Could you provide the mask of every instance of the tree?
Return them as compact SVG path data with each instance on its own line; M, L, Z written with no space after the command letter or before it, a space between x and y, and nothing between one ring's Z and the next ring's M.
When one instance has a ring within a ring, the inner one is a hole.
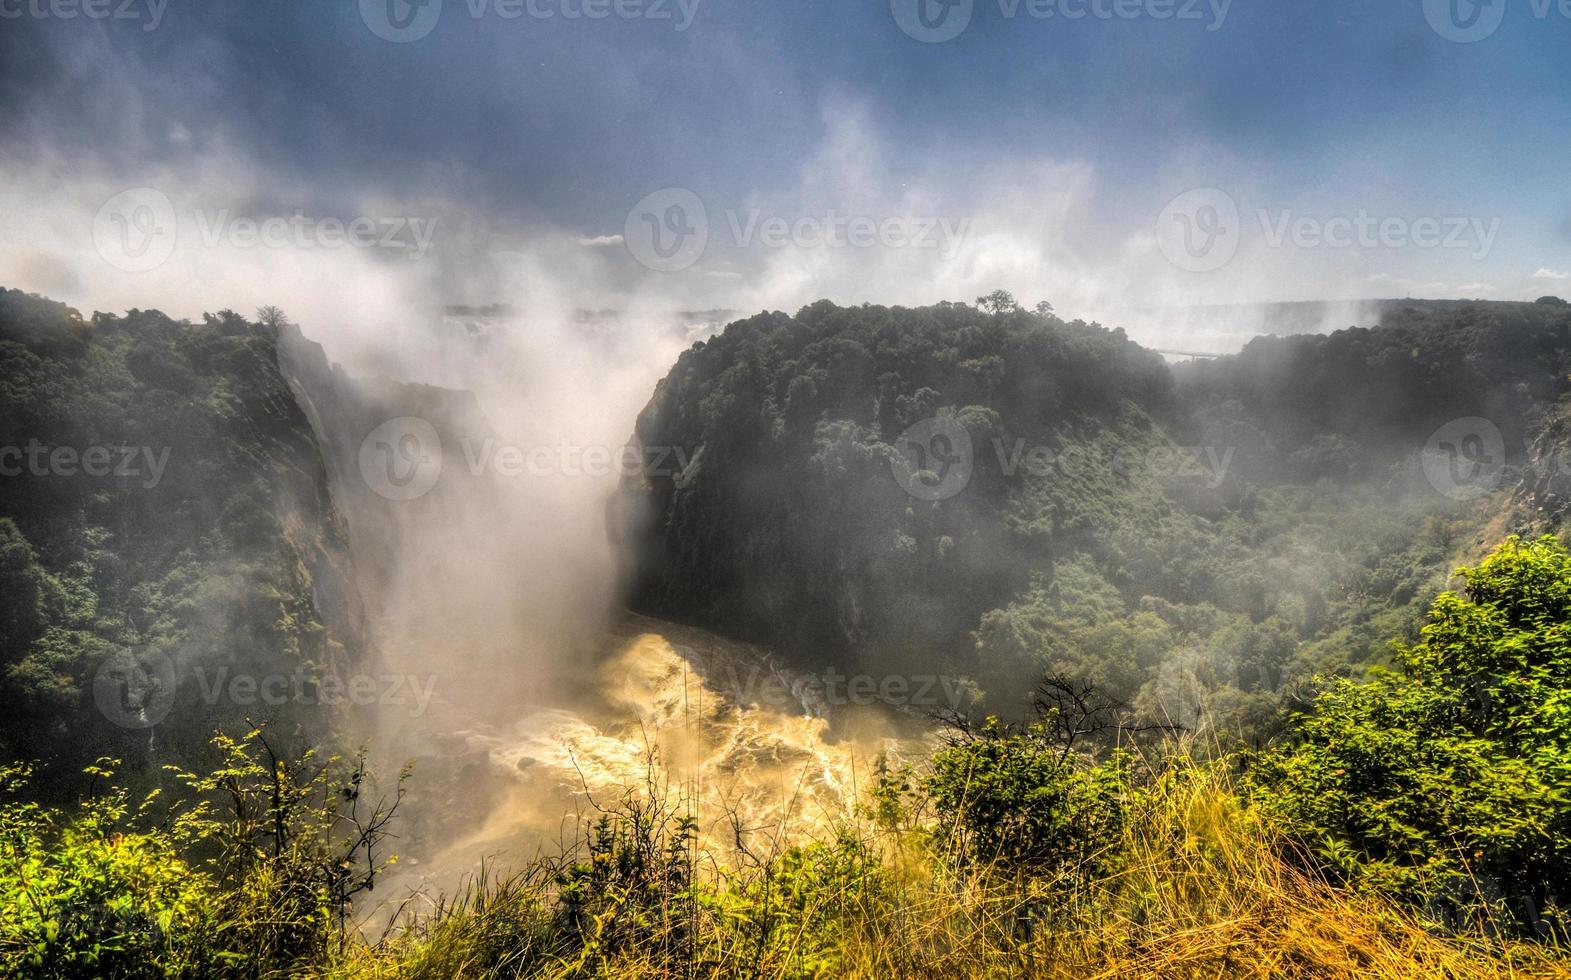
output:
M1041 723L1015 730L990 717L977 728L961 727L950 735L950 744L932 757L930 771L921 784L939 817L934 836L956 848L956 856L969 865L1038 872L1106 872L1099 862L1117 839L1125 817L1130 784L1130 755L1120 752L1095 765L1084 765L1063 733L1073 724L1051 715Z
M1329 867L1351 881L1423 900L1448 915L1474 914L1486 904L1538 932L1566 932L1565 883L1571 881L1571 634L1571 556L1553 537L1529 543L1510 538L1476 568L1463 568L1466 596L1445 592L1435 600L1419 644L1396 647L1399 671L1380 673L1368 684L1340 681L1327 688L1299 721L1294 741L1263 756L1251 777L1262 799Z
M1001 315L1017 311L1020 307L1012 294L1000 289L978 298L976 304L982 311L995 315Z
M1535 301L1537 305L1556 306L1564 306L1571 305L1564 299L1560 297L1552 295L1547 295L1539 298Z
M36 551L11 518L4 517L0 519L0 597L0 653L0 664L19 659L63 609L65 596L60 584L38 563Z
M270 333L276 334L283 328L290 325L290 321L282 309L274 305L263 305L256 310L256 322Z

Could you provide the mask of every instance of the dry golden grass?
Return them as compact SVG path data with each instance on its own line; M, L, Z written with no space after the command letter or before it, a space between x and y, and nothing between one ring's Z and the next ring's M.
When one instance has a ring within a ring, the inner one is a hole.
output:
M1331 887L1283 859L1283 845L1256 814L1243 805L1221 766L1186 762L1171 766L1138 800L1117 851L1119 873L1091 884L958 873L917 837L867 833L864 842L882 857L870 880L809 893L794 914L760 938L760 913L744 872L727 873L712 883L714 893L735 899L711 904L679 942L661 935L638 946L562 955L529 922L548 932L548 921L526 911L547 893L540 876L487 888L437 922L379 949L364 949L344 963L338 975L362 977L812 977L1099 978L1146 977L1481 978L1571 977L1571 960L1544 946L1433 933L1412 913L1383 900Z

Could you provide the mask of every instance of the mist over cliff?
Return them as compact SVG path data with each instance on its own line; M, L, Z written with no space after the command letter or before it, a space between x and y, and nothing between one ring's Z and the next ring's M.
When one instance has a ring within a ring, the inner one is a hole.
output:
M1023 310L998 295L973 306L839 308L830 303L742 320L685 353L638 420L639 441L683 450L684 468L625 480L627 506L645 514L631 549L634 608L732 633L783 651L799 663L964 675L987 710L1025 711L1035 677L1062 673L1107 690L1149 721L1270 731L1281 695L1320 672L1382 662L1391 629L1412 630L1415 604L1440 584L1489 518L1477 501L1517 478L1540 420L1566 391L1568 318L1561 306L1525 304L1393 304L1380 324L1321 335L1253 338L1238 355L1167 364L1114 330Z

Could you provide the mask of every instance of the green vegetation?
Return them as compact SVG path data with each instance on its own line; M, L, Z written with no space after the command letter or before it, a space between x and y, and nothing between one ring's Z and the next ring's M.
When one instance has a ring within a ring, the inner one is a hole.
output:
M1428 902L1455 915L1471 914L1470 903L1536 931L1568 935L1567 883L1571 881L1571 556L1550 537L1528 544L1512 538L1475 569L1464 569L1466 594L1443 593L1434 603L1420 643L1396 649L1400 672L1381 672L1368 684L1333 682L1298 720L1291 746L1264 756L1253 775L1263 802L1345 880Z
M27 772L13 768L0 771L0 789L6 793L0 818L0 974L19 977L162 977L259 976L281 970L308 969L342 951L348 939L346 914L355 895L370 889L391 858L379 850L402 795L402 781L390 800L372 798L363 759L318 759L314 750L295 758L278 756L265 733L253 730L244 740L215 739L221 765L202 775L172 769L174 777L192 791L188 802L168 806L156 790L133 807L127 790L112 784L113 771L99 764L88 768L94 791L75 809L50 809L21 801Z
M639 419L636 436L646 445L683 448L687 467L630 482L626 495L647 517L632 535L636 610L756 640L813 667L853 663L870 672L960 674L975 680L989 710L1021 718L1032 680L1045 672L1092 682L1154 723L1220 727L1263 738L1278 724L1279 695L1326 671L1354 675L1385 660L1391 636L1411 637L1426 597L1439 590L1489 514L1441 494L1425 480L1419 453L1435 430L1457 417L1486 416L1500 427L1509 463L1522 463L1525 439L1571 379L1571 311L1523 303L1392 311L1379 329L1350 329L1325 337L1256 338L1239 356L1169 368L1115 330L1021 309L1010 296L917 309L812 305L791 316L773 312L741 321L684 354ZM939 499L908 495L892 473L906 453L946 451L920 424L937 417L963 430L971 445L969 482Z
M6 449L0 517L0 692L7 709L0 721L0 758L42 762L34 784L48 791L99 756L117 756L139 772L196 758L215 728L244 726L248 707L206 697L195 673L225 670L315 678L361 655L347 615L330 631L317 605L336 588L331 574L319 574L343 547L314 438L277 366L276 324L252 323L226 310L194 325L142 310L85 319L64 304L0 289L0 445ZM303 741L329 730L331 718L298 707L270 712L279 732L298 726Z
M589 826L576 848L511 876L480 876L462 894L368 942L346 925L346 912L390 859L381 850L398 802L372 804L362 764L277 758L262 733L217 742L224 764L209 776L184 775L198 802L150 830L156 797L133 809L119 790L97 795L73 814L10 801L0 813L0 968L15 976L259 976L285 972L335 977L1088 975L1571 976L1564 909L1554 903L1565 876L1568 807L1567 624L1571 608L1571 554L1547 537L1527 545L1513 538L1465 576L1467 596L1439 595L1420 643L1401 649L1402 670L1323 691L1284 744L1253 755L1243 785L1231 775L1235 758L1198 761L1165 735L1145 754L1088 752L1083 738L1117 719L1092 692L1055 681L1043 685L1038 723L1017 730L994 720L956 733L918 772L882 767L866 802L831 839L758 854L741 835L729 856L700 839L682 804L630 794Z
M263 724L191 680L219 667L320 678L363 656L339 526L316 441L277 366L278 310L185 323L143 311L88 319L42 298L0 291L0 447L37 445L0 509L0 871L0 975L30 977L1090 976L1571 976L1566 886L1571 867L1571 557L1556 539L1506 536L1563 515L1558 470L1511 480L1562 451L1571 368L1571 310L1551 303L1398 310L1381 329L1255 341L1238 357L1170 367L1117 332L1020 307L1007 293L919 310L815 306L747 319L684 355L637 423L645 445L682 448L685 468L628 483L623 504L639 609L772 644L800 662L875 672L963 674L977 692L926 760L880 768L858 803L823 839L778 846L738 825L732 841L701 833L692 801L630 792L587 822L559 854L505 875L485 870L455 896L406 906L385 931L357 928L383 895L406 774L380 789L361 758L303 746L342 741L333 713L287 704ZM1427 484L1417 454L1437 427L1464 414L1491 418L1504 436L1506 491L1469 504ZM87 448L150 447L134 474L84 473ZM969 479L953 494L907 493L942 484L956 463L954 433L970 440ZM1505 539L1446 592L1455 563Z

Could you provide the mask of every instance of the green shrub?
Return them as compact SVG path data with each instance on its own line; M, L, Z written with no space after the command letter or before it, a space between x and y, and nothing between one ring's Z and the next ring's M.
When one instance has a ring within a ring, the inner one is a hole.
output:
M1476 568L1461 569L1466 595L1447 592L1436 598L1419 644L1396 647L1398 671L1380 673L1369 683L1338 682L1325 689L1299 720L1292 741L1261 756L1250 777L1257 795L1324 862L1350 881L1426 902L1443 917L1508 912L1507 918L1536 932L1564 931L1571 867L1571 555L1550 537L1527 543L1511 537Z
M583 844L582 859L567 863L555 873L555 913L563 946L576 950L581 964L655 945L665 956L690 952L694 918L697 913L693 863L697 826L690 816L675 811L660 801L628 797L618 812L604 815L594 824Z
M88 768L94 793L74 811L8 799L0 804L0 976L52 978L261 976L328 961L343 950L353 930L349 920L354 897L370 889L390 859L378 853L403 790L390 802L372 797L363 761L277 753L260 730L239 739L216 737L222 763L209 773L176 772L190 794L171 808L156 790L134 807L124 789L113 785L112 762ZM12 796L30 774L22 768L0 768L0 792Z
M132 813L124 792L118 789L84 803L76 813L47 811L26 803L0 806L0 975L11 977L198 977L211 975L224 961L214 913L218 893L213 880L181 859L176 838L166 832L139 833L126 828ZM15 789L27 774L21 769L0 769L0 788ZM91 772L98 777L111 774L97 766Z
M1129 756L1118 752L1101 764L1089 765L1045 723L1014 731L990 718L977 730L960 734L951 745L935 754L924 785L937 817L935 833L963 864L991 864L1039 873L1102 870L1109 847L1117 840L1127 808L1130 779Z

